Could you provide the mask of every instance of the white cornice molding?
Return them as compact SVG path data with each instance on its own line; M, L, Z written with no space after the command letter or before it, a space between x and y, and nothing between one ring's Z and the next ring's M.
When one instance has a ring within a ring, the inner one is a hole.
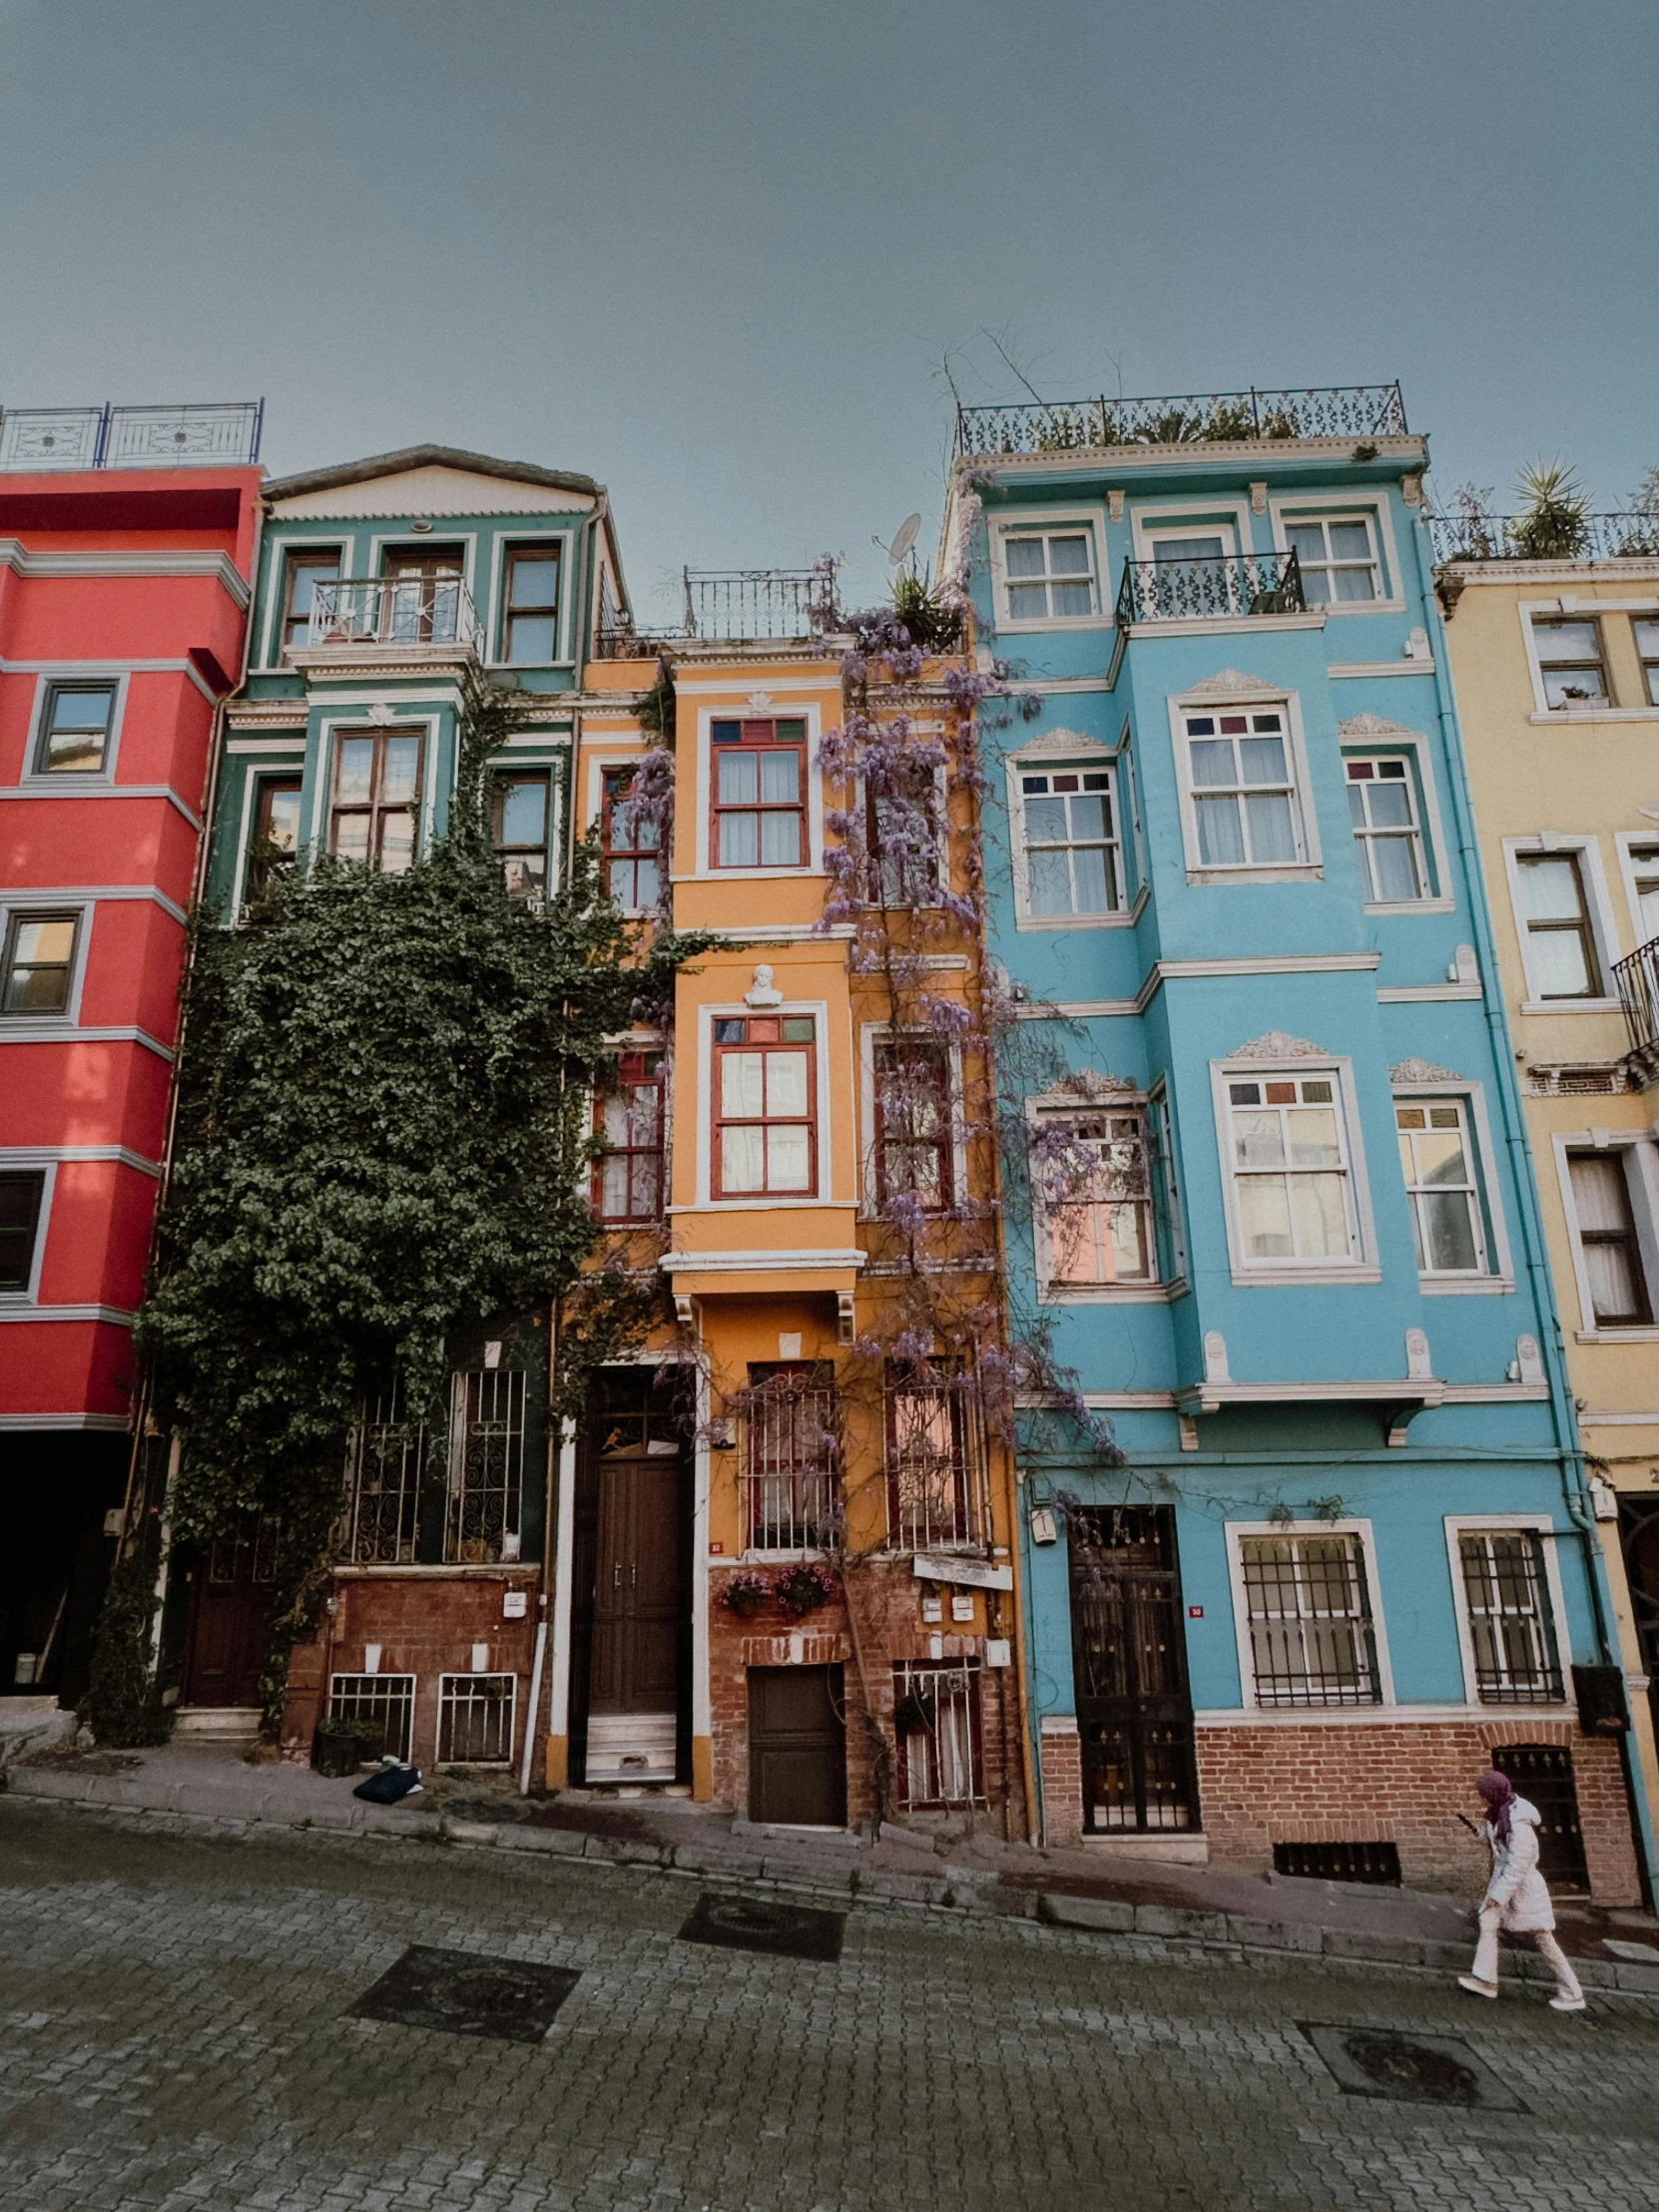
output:
M27 579L115 579L139 577L205 577L218 581L241 610L250 606L251 587L224 552L103 551L78 553L32 551L16 539L0 539L0 565Z

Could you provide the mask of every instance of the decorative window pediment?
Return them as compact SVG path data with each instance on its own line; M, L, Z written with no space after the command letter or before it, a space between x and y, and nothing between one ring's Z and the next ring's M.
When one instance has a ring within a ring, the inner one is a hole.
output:
M1243 1043L1228 1056L1229 1060L1259 1060L1276 1062L1293 1059L1326 1059L1331 1057L1324 1048L1311 1041L1280 1030L1272 1030L1257 1038Z

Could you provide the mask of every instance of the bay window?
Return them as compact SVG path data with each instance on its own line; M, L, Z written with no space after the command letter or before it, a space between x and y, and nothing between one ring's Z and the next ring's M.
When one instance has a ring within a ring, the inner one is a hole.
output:
M1401 755L1385 755L1366 758L1348 758L1345 764L1348 801L1365 899L1378 903L1402 903L1419 900L1430 895L1410 762Z
M363 861L393 872L405 871L413 862L421 787L423 739L418 732L392 731L342 736L337 743L330 827L330 851L339 858Z
M1305 858L1301 815L1287 717L1281 708L1245 712L1185 714L1183 720L1199 866L1210 868L1246 868L1300 864Z
M753 1015L715 1018L712 1092L714 1105L713 1196L723 1198L809 1197L817 1190L818 1102L816 1024L813 1016Z
M1025 854L1026 910L1032 919L1107 914L1124 904L1119 834L1115 818L1112 770L1104 765L1093 768L1036 767L1019 775L1019 803Z
M1358 1257L1356 1215L1344 1111L1336 1074L1229 1077L1225 1085L1229 1154L1242 1262L1248 1268L1347 1263Z
M807 744L805 719L715 720L711 727L713 803L713 863L717 868L800 867L809 859L807 808Z
M1460 1099L1395 1101L1395 1117L1402 1174L1408 1200L1418 1272L1425 1275L1476 1274L1485 1272L1485 1242L1467 1105Z

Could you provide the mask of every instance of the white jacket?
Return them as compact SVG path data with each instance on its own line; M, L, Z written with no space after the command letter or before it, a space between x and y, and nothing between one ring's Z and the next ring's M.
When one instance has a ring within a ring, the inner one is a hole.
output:
M1492 1872L1483 1903L1500 1908L1500 1926L1515 1933L1554 1929L1555 1921L1549 1893L1538 1870L1539 1849L1538 1830L1540 1814L1530 1803L1516 1796L1510 1806L1511 1831L1506 1845L1499 1845L1489 1822L1481 1825L1493 1858Z

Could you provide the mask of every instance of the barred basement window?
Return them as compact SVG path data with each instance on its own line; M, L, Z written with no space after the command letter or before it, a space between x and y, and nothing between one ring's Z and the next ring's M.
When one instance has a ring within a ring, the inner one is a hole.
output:
M387 1386L364 1396L360 1424L352 1431L348 1445L349 1523L346 1546L347 1556L355 1564L411 1564L416 1558L418 1487L427 1447L425 1420L407 1418L400 1379Z
M820 1368L751 1366L749 1397L741 1418L747 1547L752 1550L796 1552L826 1548L831 1539L836 1503L837 1395Z
M939 1667L904 1662L894 1668L894 1724L897 1753L898 1801L909 1807L968 1806L985 1802L980 1737L978 1669L970 1664Z
M1382 1886L1400 1886L1401 1878L1396 1844L1390 1841L1370 1842L1278 1843L1273 1846L1274 1870L1281 1875Z
M444 1556L449 1564L494 1562L518 1557L527 1379L523 1371L501 1369L459 1373L453 1378L449 1473Z
M383 1752L408 1762L412 1755L412 1725L416 1680L415 1675L334 1674L330 1681L328 1712L332 1719L359 1719L377 1724L384 1729Z
M1466 1529L1459 1534L1459 1551L1478 1696L1481 1703L1526 1703L1563 1698L1564 1688L1545 1573L1542 1538L1532 1530Z
M517 1676L512 1674L483 1675L444 1674L439 1677L437 1756L438 1764L510 1764L513 1750Z
M1382 1702L1373 1620L1360 1538L1354 1533L1313 1536L1248 1536L1241 1539L1241 1563L1248 1611L1257 1703L1263 1707L1313 1707L1370 1704Z

